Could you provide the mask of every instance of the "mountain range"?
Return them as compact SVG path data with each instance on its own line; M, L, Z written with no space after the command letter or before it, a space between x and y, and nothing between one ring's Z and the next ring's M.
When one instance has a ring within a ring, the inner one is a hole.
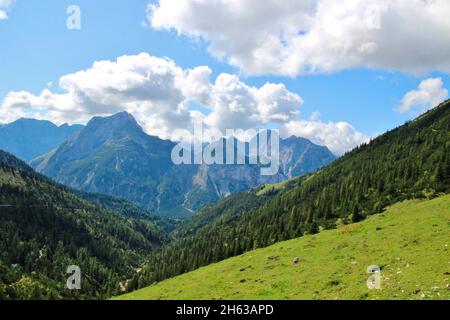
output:
M259 165L174 165L171 159L171 153L176 143L146 134L130 114L123 112L106 118L95 117L83 128L54 150L31 161L33 168L61 183L80 190L110 195L128 200L144 208L165 215L186 218L205 205L212 204L233 193L244 191L263 184L279 182L303 174L312 172L328 164L337 158L325 147L318 146L306 139L291 137L280 142L280 169L277 175L262 177Z
M66 124L58 126L49 121L22 118L9 124L0 125L0 149L11 153L25 161L31 160L57 147L67 140L72 135L82 129L82 125L71 125Z

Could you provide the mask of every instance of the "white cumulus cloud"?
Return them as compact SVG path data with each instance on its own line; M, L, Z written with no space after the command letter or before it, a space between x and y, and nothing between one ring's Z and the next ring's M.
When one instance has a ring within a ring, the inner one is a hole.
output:
M59 81L59 91L53 93L48 87L37 95L25 91L9 92L1 103L0 118L3 122L9 122L20 117L31 117L48 119L57 123L70 122L85 122L95 115L107 115L125 110L135 115L148 132L166 138L171 138L171 133L176 129L184 128L189 129L195 119L201 119L206 125L223 130L230 128L246 129L270 123L284 123L298 115L303 101L301 97L287 90L283 84L269 83L259 88L249 86L242 82L237 76L223 73L218 76L214 83L210 82L211 71L209 67L203 66L191 69L183 69L170 59L155 57L145 53L137 55L119 57L116 61L96 61L91 68L62 76ZM190 108L191 102L205 106L210 111L204 115Z
M268 74L294 76L311 73L328 72L357 67L362 67L422 73L436 70L450 72L450 41L445 41L450 33L450 1L445 0L278 0L160 0L158 3L149 5L148 10L149 25L158 30L175 30L178 34L207 41L211 54L220 59L227 59L230 64L249 74Z
M396 110L401 113L411 112L420 113L428 110L436 106L440 103L444 101L448 96L448 90L444 86L442 78L429 78L421 82L416 90L409 91L403 98L400 105Z
M368 141L369 137L361 133L348 123L344 122L329 122L327 123L317 119L313 120L297 120L291 121L283 125L280 130L282 137L288 137L293 135L306 138L317 144L326 146L335 154L339 156Z
M228 74L222 74L217 77L215 84L211 87L210 104L212 111L206 118L206 123L212 127L222 130L229 128L235 128L246 129L264 125L271 123L284 123L294 118L298 117L303 100L300 96L287 90L283 84L278 84L268 83L259 88L251 87L240 81L237 76Z
M46 88L38 95L24 91L14 91L7 94L0 105L0 122L10 122L22 117L44 119L60 124L67 122L72 123L86 123L92 116L106 116L125 110L134 115L146 132L164 139L191 139L196 122L201 121L207 131L219 130L225 135L227 129L245 129L264 128L268 126L283 127L288 133L303 136L328 147L337 153L341 153L359 144L361 136L350 125L343 123L331 123L324 125L314 119L299 121L300 109L304 101L299 95L288 90L284 84L268 83L260 87L251 86L243 82L235 75L225 73L219 74L213 83L211 79L212 70L206 66L201 66L191 69L183 69L170 59L152 56L146 53L136 55L121 56L114 61L107 60L94 62L91 68L62 76L59 81L59 88L54 89ZM206 110L201 112L192 105L202 105Z

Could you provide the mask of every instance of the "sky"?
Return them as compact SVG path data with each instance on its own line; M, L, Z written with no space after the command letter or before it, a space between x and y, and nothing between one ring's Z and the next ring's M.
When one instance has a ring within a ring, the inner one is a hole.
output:
M450 43L447 39L450 32L450 2L446 0L425 1L421 0L276 0L261 1L253 0L95 0L40 0L0 0L0 123L8 123L22 117L45 119L58 123L86 123L92 116L112 114L124 110L132 113L148 133L174 140L186 135L182 130L192 131L193 123L200 120L208 130L243 129L266 127L279 128L282 134L303 136L319 144L328 146L334 153L340 155L368 139L400 125L448 98L450 63ZM77 6L75 11L69 10L71 5Z

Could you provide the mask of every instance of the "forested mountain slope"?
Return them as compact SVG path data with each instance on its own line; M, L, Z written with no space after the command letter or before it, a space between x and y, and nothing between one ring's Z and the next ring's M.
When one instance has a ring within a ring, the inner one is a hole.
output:
M222 201L227 210L216 207L195 225L181 226L181 238L153 254L143 270L131 284L130 289L146 285L252 250L297 237L318 232L319 228L334 228L337 223L357 222L372 214L382 212L385 207L403 200L417 198L432 198L450 191L450 103L447 101L417 119L389 132L354 150L325 168L305 178L298 179L296 187L270 187L259 190L253 190L253 197L271 194L268 200L264 200L253 208L242 208L242 203L249 195L244 194L236 195L233 201ZM214 215L219 210L225 211L223 215Z
M26 164L9 154L0 151L0 299L44 299L67 298L103 298L119 292L119 283L133 276L147 254L161 245L165 238L164 233L150 221L133 219L119 215L78 197L67 188L33 172ZM82 290L69 291L66 287L67 268L70 264L81 267L82 279Z

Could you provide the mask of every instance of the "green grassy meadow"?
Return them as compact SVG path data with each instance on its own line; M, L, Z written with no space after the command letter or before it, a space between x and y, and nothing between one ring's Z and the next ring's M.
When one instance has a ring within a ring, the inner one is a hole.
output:
M450 299L450 253L448 247L450 243L450 194L432 200L420 201L416 200L399 203L387 209L384 213L373 216L360 223L342 226L337 229L323 231L319 234L307 236L250 252L153 285L144 289L121 296L115 299L144 299L148 300L197 299L238 299L287 300L308 299ZM366 269L373 264L381 267L381 290L369 290L365 282L370 275ZM295 265L294 258L299 258L300 262Z

